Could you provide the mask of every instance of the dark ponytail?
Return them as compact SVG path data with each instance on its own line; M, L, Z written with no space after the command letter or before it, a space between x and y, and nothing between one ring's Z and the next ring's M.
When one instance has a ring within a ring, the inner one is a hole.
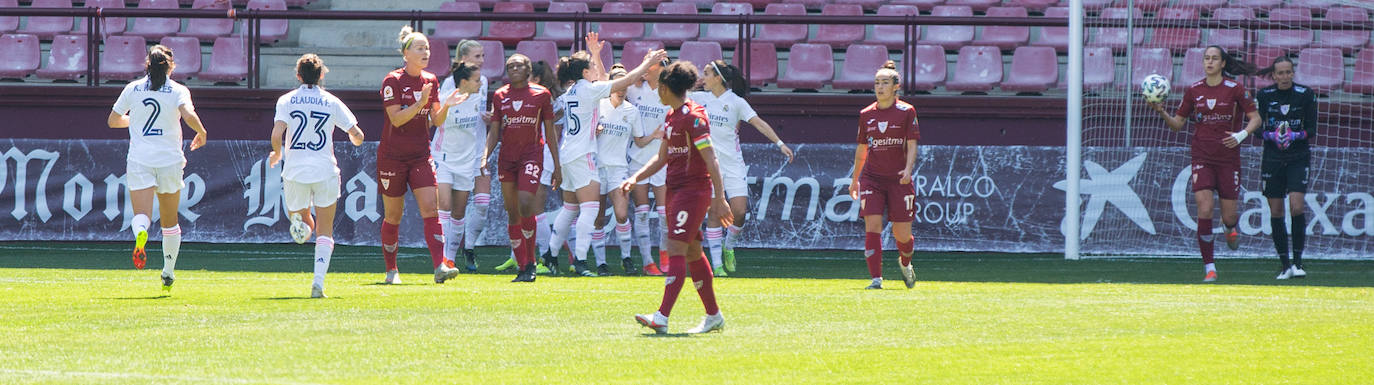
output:
M659 74L659 78L660 86L666 87L675 95L679 97L685 97L687 90L695 86L698 79L698 71L697 67L688 61L679 60L672 63Z
M1216 45L1211 45L1208 49L1216 48L1220 53L1224 63L1223 68L1223 75L1228 75L1234 77L1255 74L1257 71L1255 65L1232 56L1223 48Z
M298 60L296 66L297 73L301 78L302 84L309 85L318 85L322 74L328 70L321 59L316 54L308 53L301 56Z
M159 44L150 48L145 64L147 68L150 85L148 90L153 91L160 90L167 81L171 66L174 62L172 49Z
M722 60L716 60L708 63L708 67L720 77L724 83L729 89L740 97L745 97L749 94L750 89L739 68L729 64Z
M480 73L480 68L474 65L460 61L453 67L452 74L455 88L459 86L461 81L468 79L475 73Z
M1271 77L1275 70L1276 65L1282 62L1286 62L1290 64L1296 70L1296 65L1290 57L1286 54L1284 54L1275 58L1269 66L1259 70L1256 75L1267 77Z

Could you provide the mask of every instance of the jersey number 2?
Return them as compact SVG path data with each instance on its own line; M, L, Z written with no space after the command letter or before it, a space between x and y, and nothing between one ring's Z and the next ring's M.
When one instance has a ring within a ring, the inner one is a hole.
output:
M299 122L292 138L291 149L307 149L317 151L323 148L328 134L323 127L325 123L329 118L331 114L315 111L310 111L309 118L315 119L314 130L316 135L316 139L309 142L303 142L302 137L309 121L304 111L293 111L289 115Z
M150 107L152 111L142 130L143 135L148 136L159 136L163 134L162 129L154 128L154 125L161 111L160 103L155 99L151 98L147 98L142 101L142 105Z

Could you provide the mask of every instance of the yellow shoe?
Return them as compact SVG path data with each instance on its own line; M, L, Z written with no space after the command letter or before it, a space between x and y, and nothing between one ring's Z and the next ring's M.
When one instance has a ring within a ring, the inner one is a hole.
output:
M144 230L137 233L135 247L132 254L132 258L134 265L137 269L143 269L146 264L146 254L145 247L148 237L147 231Z

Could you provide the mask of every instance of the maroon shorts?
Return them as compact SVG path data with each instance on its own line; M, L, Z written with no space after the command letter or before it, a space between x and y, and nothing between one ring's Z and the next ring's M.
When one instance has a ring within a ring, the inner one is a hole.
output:
M413 189L436 186L436 179L434 165L430 157L426 156L403 160L378 157L376 163L381 191L384 196L397 197L404 195L408 188Z
M511 161L503 160L498 160L498 180L502 183L511 182L516 184L516 191L532 193L536 192L540 185L540 179L542 172L542 152L538 158L531 158Z
M713 192L709 189L669 189L666 195L667 203L665 213L668 217L663 219L667 224L668 238L672 240L683 242L698 241L702 240L700 229L709 209Z
M897 179L886 180L861 176L859 186L860 216L883 215L886 210L889 222L910 222L914 219L915 196L914 186L910 183L903 184Z
M1237 200L1239 196L1239 175L1240 171L1238 165L1210 162L1201 162L1195 161L1192 166L1192 183L1194 192L1213 190L1217 192L1221 199L1230 200Z

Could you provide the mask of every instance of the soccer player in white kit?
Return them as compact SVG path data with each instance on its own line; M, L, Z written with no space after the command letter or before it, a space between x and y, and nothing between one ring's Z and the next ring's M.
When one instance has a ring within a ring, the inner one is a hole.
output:
M154 45L146 57L147 76L130 83L123 89L106 121L110 128L128 128L130 136L125 182L130 191L130 201L135 214L131 221L131 227L135 235L135 247L132 256L135 267L142 270L146 263L145 246L154 196L158 199L164 258L163 270L161 276L163 291L169 291L174 281L174 268L178 257L182 233L178 224L178 213L181 190L184 186L183 171L186 159L182 150L182 131L180 123L182 119L197 133L189 145L192 151L205 145L207 133L194 109L189 90L168 78L175 67L173 50L161 45Z
M596 147L595 126L598 121L597 110L602 99L609 97L611 93L627 89L632 81L645 73L650 63L666 59L666 51L658 50L647 53L642 63L626 77L609 81L592 81L604 78L605 71L600 60L600 53L605 43L599 40L597 32L590 32L586 38L589 51L578 51L569 57L566 68L559 68L560 81L575 81L574 85L568 89L565 95L567 121L565 125L558 157L562 163L563 208L555 220L550 245L551 252L555 258L559 251L556 247L567 240L573 218L578 218L577 233L573 252L576 259L574 265L575 273L584 276L596 276L585 265L586 255L590 247L595 218L600 209L600 185L595 155Z
M665 222L666 171L660 170L636 184L630 194L635 204L633 224L633 233L643 261L642 271L648 276L660 276L664 274L653 260L651 235L659 235L660 243L660 258L665 268L668 257L662 246L666 244L667 234ZM638 84L628 88L626 98L639 109L641 120L640 130L634 134L634 144L627 149L630 160L629 170L642 169L659 151L661 143L665 135L664 124L670 108L661 102L658 92L659 83L658 78L665 66L664 61L652 64ZM657 202L658 225L653 232L649 226L650 194L651 190Z
M438 189L437 200L437 213L445 234L444 259L455 262L459 248L463 249L467 272L477 271L474 247L486 220L492 196L489 170L480 169L480 156L486 141L487 129L486 124L491 116L487 102L489 80L481 72L480 67L484 58L483 48L475 40L461 40L458 45L450 76L441 83L439 95L446 98L457 92L467 96L456 106L447 106L448 118L439 120L440 124L431 141L431 156L435 160ZM470 80L474 89L463 89L460 84L462 80ZM457 72L462 65L466 67L461 77ZM467 204L470 194L473 201L472 205Z
M601 200L604 205L608 203L614 208L615 226L615 233L619 242L623 270L626 275L636 274L637 268L631 258L632 236L627 194L617 187L629 176L627 151L634 134L640 131L641 122L638 108L625 101L625 91L612 92L610 97L602 100L598 109L600 117L596 132ZM599 210L594 231L592 235L593 251L598 263L598 275L611 275L605 257L606 232L604 227L609 224L609 219L604 210ZM610 80L616 80L628 76L627 71L619 64L615 64L609 75Z
M793 152L778 136L769 124L760 118L743 96L747 96L749 87L738 68L721 60L715 60L703 67L706 91L693 92L688 95L690 99L705 107L710 118L711 135L714 143L726 194L733 216L733 224L728 227L728 237L723 232L721 219L710 215L707 219L705 237L716 276L726 276L726 272L734 272L736 267L733 247L742 231L747 207L748 192L746 178L748 167L744 162L739 143L738 127L740 122L748 122L778 147L789 163L793 160Z
M314 259L314 276L311 292L311 298L324 298L324 280L334 248L333 229L337 201L340 196L340 173L334 153L332 134L334 127L346 131L353 146L361 146L365 137L355 116L337 97L322 89L323 76L328 70L317 55L308 53L301 56L296 63L296 75L302 86L278 98L271 137L272 151L269 155L268 166L275 167L278 162L284 160L282 172L284 205L289 213L291 235L298 244L307 241L313 229L316 236ZM311 218L311 207L319 218Z

